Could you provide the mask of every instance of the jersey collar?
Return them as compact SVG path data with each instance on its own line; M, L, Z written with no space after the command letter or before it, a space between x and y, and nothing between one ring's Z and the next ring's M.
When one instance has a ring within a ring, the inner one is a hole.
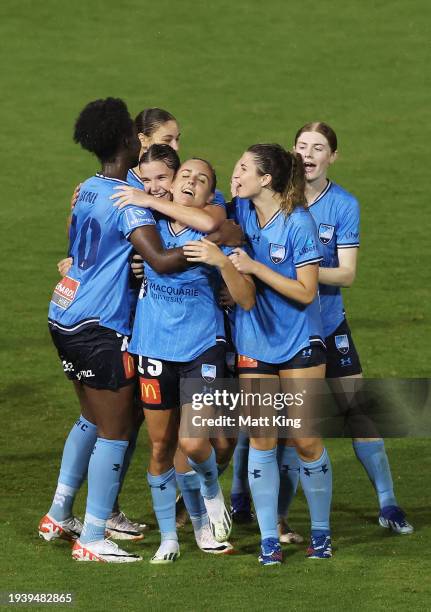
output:
M314 205L324 197L331 187L332 185L332 183L329 179L327 184L317 197L312 203L307 206L307 208L309 208Z
M100 173L96 173L96 177L104 180L117 182L118 183L128 185L127 181L124 181L119 179L108 177L105 176Z

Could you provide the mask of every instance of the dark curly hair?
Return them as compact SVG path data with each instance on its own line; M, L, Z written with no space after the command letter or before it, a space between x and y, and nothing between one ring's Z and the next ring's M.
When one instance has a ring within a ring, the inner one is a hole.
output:
M105 99L98 99L86 105L78 117L75 124L73 139L85 149L95 154L102 163L112 160L120 148L124 145L127 138L132 138L135 132L134 124L124 101L118 98L109 97Z

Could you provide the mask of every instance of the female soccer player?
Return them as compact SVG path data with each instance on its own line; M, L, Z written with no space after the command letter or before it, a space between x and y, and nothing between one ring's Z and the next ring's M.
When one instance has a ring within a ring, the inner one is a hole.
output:
M180 249L165 251L150 212L130 207L120 211L113 208L110 198L114 186L124 182L129 168L136 164L139 146L134 125L123 100L108 98L90 103L83 109L75 124L74 141L96 155L102 166L101 173L89 179L82 185L71 223L70 246L73 263L68 275L57 284L52 297L49 312L49 328L66 374L73 382L81 405L82 413L65 444L57 489L50 510L39 523L39 534L46 540L62 537L76 541L72 553L73 559L89 561L126 562L141 560L138 556L119 549L113 542L104 539L106 520L111 512L118 489L122 467L132 427L134 374L133 360L127 353L127 336L130 332L129 258L133 247L160 273L178 271L188 266ZM83 528L72 515L72 506L75 495L88 471L87 509Z
M237 190L236 215L249 243L251 256L241 249L236 249L231 257L235 266L240 272L252 275L256 283L256 306L248 312L237 306L235 321L235 344L238 351L238 370L241 379L260 378L278 379L282 389L289 378L323 378L325 374L325 353L322 335L317 294L319 254L314 223L308 211L304 208L304 169L300 156L287 152L278 145L259 144L249 148L238 162L235 177ZM276 437L251 437L248 464L249 482L262 538L260 562L265 565L281 563L282 557L277 528L277 503L279 484ZM329 517L332 487L332 473L328 455L319 438L295 439L301 470L301 481L309 506L311 518L311 544L307 555L312 558L326 558L331 556Z
M180 132L178 123L174 116L167 111L159 108L149 108L140 112L135 119L135 124L141 144L140 159L152 144L163 144L168 145L178 152L180 145ZM212 201L200 210L196 210L191 214L190 209L181 205L175 208L175 220L179 221L190 227L206 233L214 232L226 218L225 201L221 192L216 190ZM128 171L127 181L130 187L125 188L118 196L123 198L119 202L132 203L153 209L168 216L172 212L168 201L146 197L142 192L143 183L141 171L139 165Z
M224 333L222 312L217 303L218 274L209 266L193 266L181 274L161 275L150 265L145 264L145 278L138 302L130 351L138 356L141 394L152 449L148 477L162 540L159 548L152 559L151 563L169 563L179 557L179 550L175 519L175 504L176 488L173 461L178 441L179 406L186 411L191 399L180 380L194 378L211 382L222 376L224 371ZM198 476L213 535L218 542L224 543L230 533L231 523L219 484L215 452L207 438L180 438L180 445ZM208 162L200 159L191 159L183 163L171 187L174 202L171 206L183 205L198 210L212 200L216 180L214 171ZM252 306L254 299L254 286L249 280L238 273L226 255L212 243L203 240L212 263L217 266L223 279L230 288L233 298L247 308ZM164 218L159 220L158 227L164 242L171 247L179 247L189 241L203 239L202 233ZM199 263L199 256L190 252L192 263Z
M325 122L306 123L295 135L295 151L301 155L304 161L306 182L305 191L308 208L315 221L318 231L319 246L324 258L319 269L319 289L322 319L327 348L327 378L332 379L337 395L342 394L345 379L362 377L362 369L345 315L340 287L350 287L355 280L359 242L359 206L357 200L341 187L328 179L327 175L329 168L337 159L337 137L333 129ZM354 450L376 491L380 508L379 524L400 534L411 534L414 528L407 522L404 512L399 507L394 493L390 467L383 440L379 438L354 437L353 442Z
M185 522L190 516L197 545L204 552L212 554L222 554L232 552L232 546L227 542L220 543L215 540L210 529L206 510L200 490L200 482L197 473L191 470L186 458L182 452L177 450L174 461L175 467L175 477L185 505L184 509L185 515L181 522ZM139 165L140 173L145 190L149 195L158 198L166 198L170 203L171 210L174 206L170 200L172 183L180 164L177 154L170 146L153 144L141 156ZM219 467L223 460L218 447L216 451ZM183 512L178 510L178 502L177 500L176 516L177 526L180 517Z

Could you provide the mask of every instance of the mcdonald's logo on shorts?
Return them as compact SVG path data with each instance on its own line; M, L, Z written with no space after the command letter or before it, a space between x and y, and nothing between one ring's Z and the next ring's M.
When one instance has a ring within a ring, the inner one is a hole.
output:
M258 365L257 360L254 359L244 355L238 355L238 368L257 368Z
M149 379L140 377L140 393L142 401L148 404L155 404L153 405L161 404L161 393L159 381L156 379Z
M122 353L123 357L123 365L126 379L130 379L134 378L135 374L135 366L133 357L126 351Z

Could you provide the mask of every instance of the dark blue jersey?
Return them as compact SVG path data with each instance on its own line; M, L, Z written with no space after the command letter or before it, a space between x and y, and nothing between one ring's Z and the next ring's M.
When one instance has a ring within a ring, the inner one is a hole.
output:
M152 358L183 362L191 361L224 337L223 311L218 304L218 294L220 283L220 275L215 267L204 265L194 266L182 272L169 274L158 274L145 262L145 277L138 300L132 337L129 347L130 352ZM198 240L204 235L196 230L185 228L177 233L173 229L172 223L165 218L158 220L157 225L166 249L180 247L190 240Z
M323 336L318 295L310 305L305 305L285 297L255 277L256 291L256 305L248 312L237 306L235 321L235 344L239 353L258 360L276 364L288 361L302 349L313 343L323 343ZM320 262L321 258L318 250L316 229L312 216L307 210L298 207L287 217L280 210L268 221L264 227L260 226L253 203L249 200L236 198L236 215L248 242L250 256L287 278L297 279L296 271L299 267Z
M360 220L359 205L356 199L349 193L335 183L329 182L327 186L314 203L309 206L309 210L315 221L318 232L319 249L323 258L321 267L334 268L339 266L338 249L359 248L359 224ZM340 287L320 284L319 289L322 319L325 337L331 335L344 319L344 308Z
M49 311L49 322L64 333L77 333L86 325L96 323L122 334L129 334L132 303L132 295L129 289L129 258L133 247L128 239L131 233L140 226L155 225L154 217L149 210L133 206L129 206L120 210L114 206L110 197L114 192L114 187L118 185L127 185L124 181L105 177L98 174L82 184L77 202L73 213L70 234L70 254L73 259L73 264L68 273L57 285L52 296Z

